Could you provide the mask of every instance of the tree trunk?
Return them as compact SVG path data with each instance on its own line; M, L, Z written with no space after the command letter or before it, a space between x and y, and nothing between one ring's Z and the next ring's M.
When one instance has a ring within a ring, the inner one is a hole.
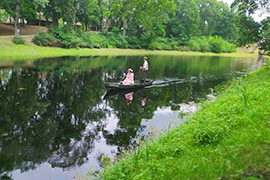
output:
M127 18L124 18L123 25L123 37L127 36L126 35L126 30L127 22Z
M106 26L105 30L106 28L106 31L108 31L109 23L109 21L107 19L105 26Z
M52 2L52 12L53 24L54 26L58 26L58 19L57 14L55 8L55 4L56 3Z
M19 22L18 24L19 20L19 16L20 8L20 0L17 0L16 12L15 25L15 36L18 37L19 37L20 33L20 30L18 26L19 26Z
M75 26L76 22L76 2L77 4L76 0L74 0L74 4L72 5L74 5L73 18L73 23Z
M41 26L41 12L39 12L39 26Z

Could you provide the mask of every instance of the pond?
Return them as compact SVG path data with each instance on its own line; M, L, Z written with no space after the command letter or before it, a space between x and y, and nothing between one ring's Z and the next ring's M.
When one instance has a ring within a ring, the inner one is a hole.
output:
M66 180L81 176L86 176L88 171L100 170L102 163L101 159L105 156L113 158L137 143L139 139L165 131L184 121L192 112L196 111L196 103L206 100L208 96L212 94L215 86L236 78L245 73L261 67L265 62L250 59L215 57L169 56L149 56L149 67L148 78L154 80L153 85L131 92L119 92L108 95L103 81L118 81L121 76L129 68L134 69L135 80L140 80L142 75L139 68L143 63L143 56L105 56L103 57L87 57L81 58L69 57L45 59L26 62L16 62L12 65L0 67L0 165L1 169L0 178L20 180L28 179L49 180Z

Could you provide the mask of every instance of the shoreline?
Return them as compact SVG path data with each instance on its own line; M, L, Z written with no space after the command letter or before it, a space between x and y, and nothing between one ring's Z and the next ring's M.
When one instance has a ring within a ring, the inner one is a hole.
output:
M117 49L113 48L103 49L92 49L86 48L72 49L68 49L52 47L43 47L32 44L32 43L24 45L16 45L12 43L8 42L0 42L0 62L4 62L30 60L34 60L42 58L58 57L69 56L80 56L78 57L87 56L117 56L142 55L140 56L149 55L165 55L188 56L218 56L227 57L250 58L257 58L258 56L256 52L252 53L239 52L231 53L220 53L220 54L208 52L207 53L197 52L190 52L172 51L150 50L146 50L140 49L136 50L132 49Z

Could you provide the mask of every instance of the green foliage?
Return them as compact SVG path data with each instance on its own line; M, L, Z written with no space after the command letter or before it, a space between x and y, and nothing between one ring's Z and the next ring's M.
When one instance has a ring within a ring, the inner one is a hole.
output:
M51 34L46 32L40 32L36 35L35 36L32 41L33 43L39 46L43 46L56 47L61 47L61 43Z
M207 38L203 36L202 38L194 37L190 39L188 45L192 51L199 51L206 52L203 50L207 49L208 52L210 49L209 45L208 40Z
M135 36L128 36L125 38L128 44L128 48L135 49L141 49L142 48L141 43L137 37Z
M127 27L129 27L129 25L133 21L137 22L141 26L146 30L150 30L156 25L162 25L162 24L166 19L168 13L173 13L173 12L175 8L174 2L173 0L153 1L147 1L147 4L146 2L142 0L135 1L131 1L113 0L109 10L107 11L106 15L113 17L117 17L113 19L115 19L116 23L120 24L120 27L123 27L124 19L127 20ZM123 32L124 30L128 30L130 29L123 28Z
M20 36L18 37L13 37L12 42L15 44L25 44L25 40L21 37Z
M232 8L237 7L238 12L242 14L254 14L256 10L257 10L263 7L264 8L266 8L270 6L270 1L268 0L244 0L246 1L239 0L235 0L231 5Z
M248 105L249 104L249 100L250 92L251 90L247 88L247 87L243 82L243 78L246 76L242 76L244 77L242 78L238 81L238 86L235 87L238 89L239 93L242 98L245 105Z
M106 156L102 156L102 159L101 160L103 164L103 167L106 169L108 166L110 162L111 164L111 160L110 157Z
M249 44L257 43L260 39L259 34L260 24L254 20L251 16L239 15L235 18L235 22L237 25L237 40L236 44L239 46L243 46Z
M225 134L225 132L223 128L218 126L209 126L207 127L201 127L196 129L193 135L194 137L195 145L199 145L206 146L212 144L216 144L222 139Z
M169 19L166 23L166 36L169 37L171 36L176 37L186 36L189 38L193 36L196 36L199 32L199 25L200 19L199 10L197 5L194 0L175 0L177 8L175 14L175 15L171 13L169 17Z
M105 35L108 40L109 41L111 46L113 47L125 49L129 47L128 43L125 38L121 35L119 34L109 33Z
M236 28L235 24L231 21L233 20L236 13L232 10L228 9L230 8L222 2L214 0L195 0L199 9L200 17L200 23L199 28L200 30L200 34L206 36L216 36L216 35L228 40L228 41L232 41L235 40Z
M213 37L194 37L189 40L187 47L183 48L182 44L186 44L181 38L171 38L155 37L155 34L149 33L143 33L140 38L133 36L128 36L125 38L119 34L106 32L100 33L92 33L80 31L74 32L67 26L63 26L62 28L58 28L51 30L48 32L41 32L34 37L33 42L40 46L51 46L67 48L76 48L80 47L83 48L120 48L125 49L129 48L134 49L140 49L142 48L154 50L182 50L180 51L188 50L204 52L211 52L220 53L229 52L227 53L235 52L236 46L228 42L217 36Z
M262 27L261 36L260 34L262 41L260 41L260 50L264 51L267 55L270 55L270 19L269 17L267 18L261 22L263 26Z
M94 33L94 35L93 33L91 37L92 39L93 47L96 48L106 48L110 47L110 45L108 39L104 36L102 34Z
M219 37L210 37L209 40L210 47L211 51L217 53L226 52L225 49L226 48L222 45L226 43Z
M172 40L173 39L159 37L157 38L150 43L148 47L150 48L148 49L155 50L177 50L178 48L178 43Z
M8 15L7 14L3 9L0 9L0 22L5 22L6 19Z
M80 43L80 39L76 36L75 37L75 33L72 30L70 26L64 26L61 28L56 28L53 30L51 30L51 32L56 39L60 41L63 48L78 48Z
M204 36L200 37L194 37L189 41L188 45L192 51L208 52L221 53L228 53L235 52L236 50L236 46L224 40L220 37L216 36L212 37L207 37Z
M90 33L80 33L76 35L79 37L80 37L82 42L81 43L79 46L82 48L93 48L94 44L93 45L92 34Z

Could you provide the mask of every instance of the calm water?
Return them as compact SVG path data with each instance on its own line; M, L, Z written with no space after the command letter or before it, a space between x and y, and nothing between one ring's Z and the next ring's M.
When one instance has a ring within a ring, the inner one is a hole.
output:
M194 111L194 107L190 105L206 99L206 95L211 93L211 89L217 85L237 77L246 72L258 68L263 64L256 60L214 57L166 56L149 56L149 67L148 78L154 80L154 84L149 87L128 93L119 93L106 95L107 91L102 80L114 81L129 68L133 68L137 81L142 77L139 68L143 63L142 57L129 56L127 57L95 57L78 59L74 58L63 58L45 59L32 62L18 63L9 67L0 67L0 179L5 177L17 180L33 179L40 180L66 180L81 176L85 176L90 169L95 170L100 168L102 156L106 155L112 158L119 154L136 142L139 137L147 136L167 129L185 120L185 116L180 117L178 112ZM127 98L131 98L131 103L127 103Z

